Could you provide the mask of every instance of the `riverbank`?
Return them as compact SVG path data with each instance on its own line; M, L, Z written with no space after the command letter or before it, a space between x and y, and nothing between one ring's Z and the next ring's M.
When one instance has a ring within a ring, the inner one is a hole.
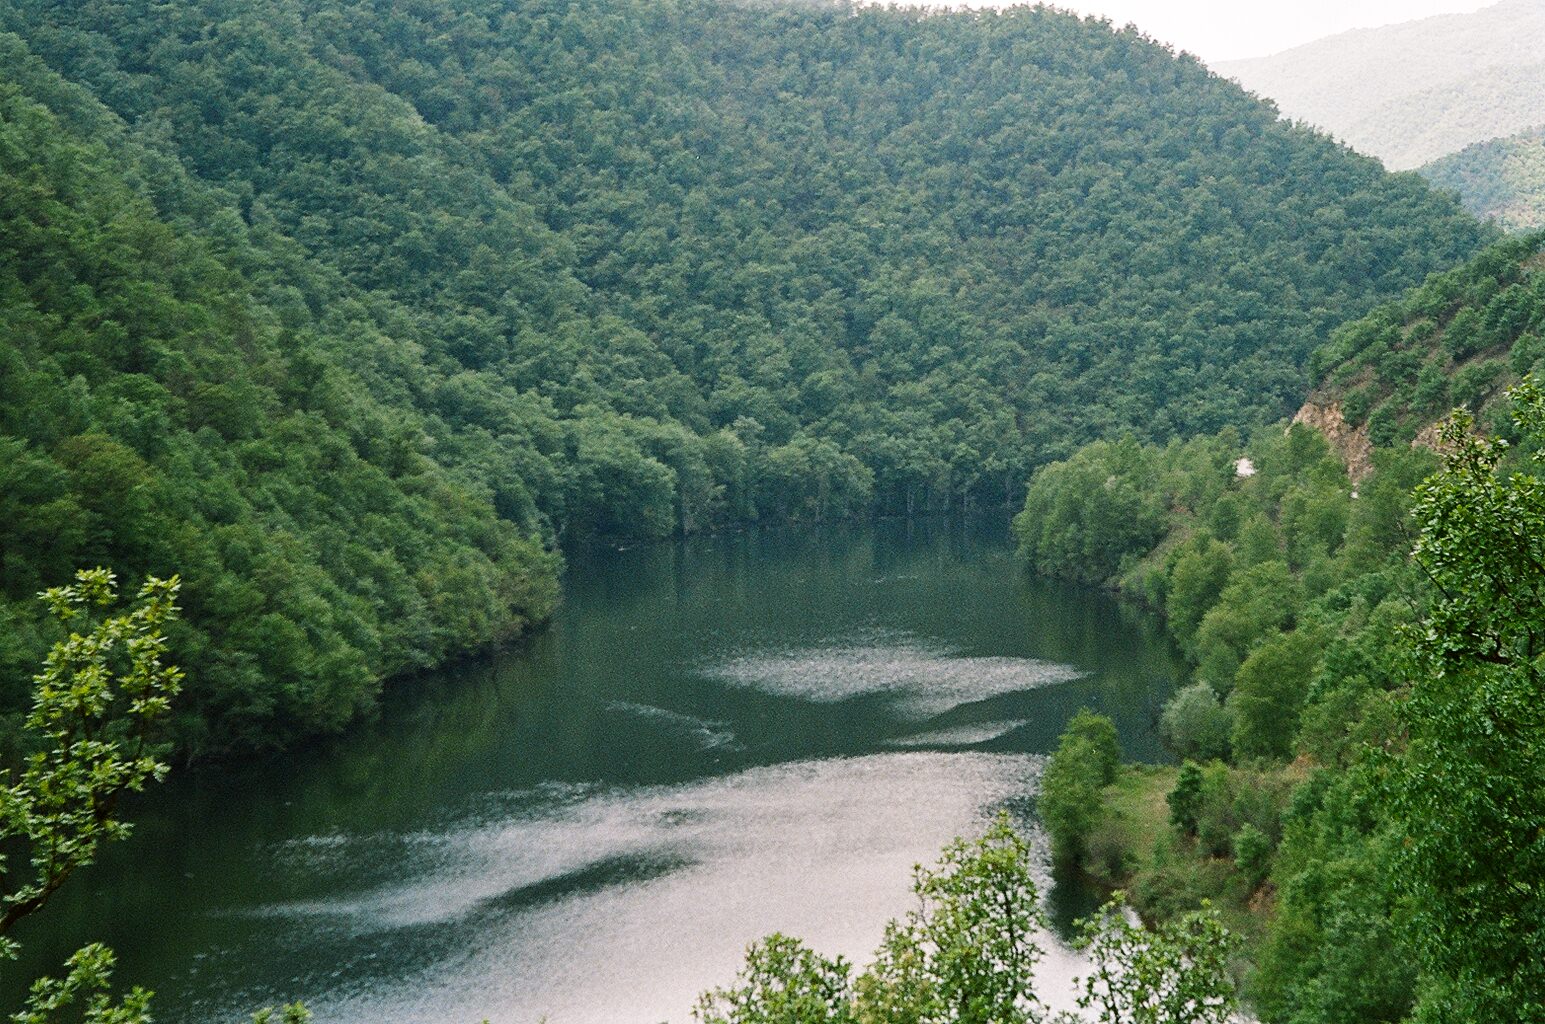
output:
M1147 920L1166 920L1193 909L1205 899L1217 907L1229 928L1252 945L1264 936L1275 904L1275 890L1266 875L1270 853L1278 844L1290 789L1307 775L1302 765L1257 769L1232 768L1217 763L1205 766L1123 764L1114 782L1102 790L1099 809L1092 817L1077 868L1096 885L1108 890L1124 889L1140 914ZM1192 786L1191 797L1171 800L1181 786L1183 772ZM1190 803L1177 824L1173 803Z
M733 977L747 943L774 930L802 935L825 953L866 959L880 941L884 922L911 906L910 873L955 836L978 834L1003 806L1027 812L1041 761L1076 710L1088 705L1113 718L1127 757L1162 759L1154 724L1177 679L1176 659L1157 622L1095 589L1023 576L999 517L758 530L572 556L564 603L549 626L515 649L468 662L392 693L378 716L326 744L226 771L182 774L134 801L135 836L105 853L33 928L13 978L48 970L87 941L103 941L119 952L119 977L156 991L156 1019L172 1024L240 1019L254 1007L299 999L332 1023L556 1019L585 1024L627 1019L683 1020L697 992ZM1083 969L1077 956L1048 935L1044 981L1050 997ZM19 999L0 978L0 1001Z

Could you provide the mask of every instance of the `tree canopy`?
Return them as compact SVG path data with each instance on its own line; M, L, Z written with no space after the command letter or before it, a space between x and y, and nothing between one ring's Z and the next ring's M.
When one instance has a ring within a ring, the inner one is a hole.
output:
M1544 925L1545 725L1539 668L1545 524L1545 401L1533 380L1545 307L1537 237L1512 240L1338 331L1316 362L1326 369L1312 407L1345 412L1327 421L1336 447L1304 423L1156 446L1129 444L1118 464L1098 442L1037 474L1017 526L1028 554L1046 571L1102 578L1159 608L1196 677L1170 700L1160 720L1167 742L1189 762L1175 774L1155 852L1111 847L1111 794L1137 776L1123 775L1102 793L1092 755L1049 765L1043 782L1042 813L1061 849L1090 868L1143 861L1130 882L1138 906L1161 920L1208 896L1257 917L1249 993L1262 1020L1273 1024L1540 1019ZM1486 390L1446 417L1418 382L1425 375L1456 388L1470 366L1500 363ZM1145 543L1130 540L1130 518L1101 517L1115 492L1159 523ZM1121 558L1082 561L1114 543ZM1074 729L1062 749L1079 748Z
M188 753L276 743L338 727L372 706L381 681L520 634L554 607L559 546L598 537L644 539L734 523L800 521L978 505L1016 497L1033 466L1120 431L1153 441L1276 418L1302 393L1304 359L1332 327L1464 257L1493 236L1447 197L1278 118L1270 107L1140 34L1044 8L934 14L866 5L624 0L508 4L505 0L199 0L175 4L0 0L0 361L0 616L0 707L19 708L25 664L42 651L29 595L82 563L115 564L129 578L179 569L187 581L178 643L194 681L176 717Z

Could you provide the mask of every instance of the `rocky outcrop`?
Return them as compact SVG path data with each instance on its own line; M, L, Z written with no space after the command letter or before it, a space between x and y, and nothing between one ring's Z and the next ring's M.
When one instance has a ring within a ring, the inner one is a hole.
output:
M1322 434L1347 467L1348 475L1354 484L1361 482L1372 473L1372 445L1369 439L1367 423L1355 427L1348 426L1339 401L1320 402L1311 399L1300 408L1293 418L1293 424L1301 423L1314 428Z

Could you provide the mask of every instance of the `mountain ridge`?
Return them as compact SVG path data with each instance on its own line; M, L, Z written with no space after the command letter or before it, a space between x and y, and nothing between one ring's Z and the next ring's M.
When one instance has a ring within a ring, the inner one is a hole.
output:
M1215 63L1214 69L1258 94L1272 99L1286 116L1316 125L1396 170L1412 169L1469 144L1511 134L1538 124L1536 98L1545 87L1545 58L1539 53L1538 40L1545 39L1545 3L1540 0L1507 0L1470 14L1441 15L1377 28L1351 30L1265 57ZM1509 85L1508 94L1498 97L1495 90L1500 79Z

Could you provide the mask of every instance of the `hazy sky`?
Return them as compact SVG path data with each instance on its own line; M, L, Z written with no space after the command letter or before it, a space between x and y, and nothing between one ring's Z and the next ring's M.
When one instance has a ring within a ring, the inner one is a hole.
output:
M1497 0L1291 0L1282 3L1261 0L1053 0L1054 6L1108 17L1119 26L1132 21L1151 36L1211 61L1266 55L1352 28L1382 25L1444 13L1471 12L1493 4Z

